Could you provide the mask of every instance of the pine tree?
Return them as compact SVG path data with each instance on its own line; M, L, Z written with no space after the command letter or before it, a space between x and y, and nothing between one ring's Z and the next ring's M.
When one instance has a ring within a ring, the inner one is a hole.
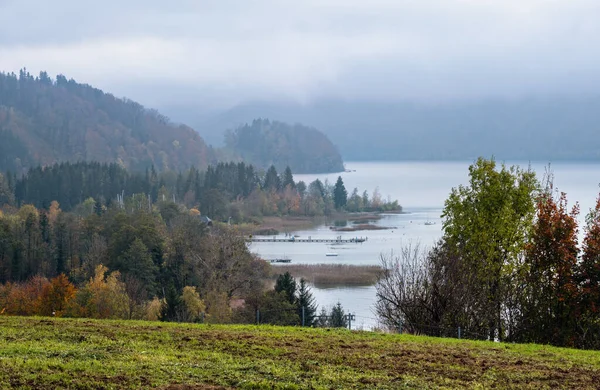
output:
M141 281L145 287L148 294L150 297L155 291L155 273L157 272L157 268L153 261L151 253L141 239L136 238L131 244L126 252L121 256L121 264L123 264L123 271Z
M285 170L281 181L282 183L281 185L284 190L288 185L291 189L295 189L296 185L294 181L292 172L289 166L287 166Z
M181 321L183 312L185 309L184 304L176 290L172 282L167 289L165 295L165 302L163 305L161 312L161 321Z
M328 327L329 321L329 316L325 308L326 307L322 307L320 312L316 319L315 324L318 327Z
M348 195L341 176L339 176L334 187L333 193L334 197L334 205L336 209L340 209L346 206L347 202L347 197Z
M287 273L280 275L277 279L275 287L275 291L279 293L282 292L285 294L289 303L294 304L296 300L296 290L297 288L295 280L289 272L285 272Z
M263 187L264 188L262 189L269 190L279 191L281 187L281 182L276 169L272 164L268 170L267 170Z
M338 302L332 309L330 317L329 326L333 327L337 327L341 328L349 326L348 325L345 313L342 306L340 302Z
M317 311L317 306L314 298L305 280L301 277L298 289L298 296L296 302L299 317L302 319L303 313L304 310L304 326L313 326L315 323L315 319Z
M99 199L95 201L94 209L94 213L99 216L101 216L103 211L102 206L102 204L100 200Z

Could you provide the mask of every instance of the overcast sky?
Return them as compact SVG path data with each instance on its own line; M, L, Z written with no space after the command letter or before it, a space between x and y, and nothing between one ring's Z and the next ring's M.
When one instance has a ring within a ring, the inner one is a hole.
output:
M46 69L52 76L61 73L78 81L92 84L120 96L126 96L151 105L194 101L228 104L255 99L291 99L309 101L316 98L442 100L558 94L579 95L600 92L600 0L592 0L201 0L112 0L94 1L72 0L0 0L0 70L15 71L26 66L33 74Z

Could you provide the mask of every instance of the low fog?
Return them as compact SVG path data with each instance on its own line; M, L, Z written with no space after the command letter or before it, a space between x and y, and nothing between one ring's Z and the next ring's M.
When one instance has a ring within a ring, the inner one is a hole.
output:
M0 71L16 71L25 66L32 74L46 69L52 76L60 73L121 96L126 96L151 106L183 105L222 108L253 100L286 100L303 103L321 99L438 102L481 99L556 96L578 97L592 94L600 88L599 2L595 0L382 0L367 1L315 0L298 1L276 0L238 1L226 0L165 2L156 0L85 2L70 0L0 0Z

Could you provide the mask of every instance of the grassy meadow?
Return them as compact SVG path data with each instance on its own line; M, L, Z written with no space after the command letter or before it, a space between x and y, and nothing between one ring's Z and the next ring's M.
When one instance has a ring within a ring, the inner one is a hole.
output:
M574 350L535 345L520 345L335 330L261 326L196 325L152 322L12 317L2 316L0 320L0 388L54 389L59 388L82 389L139 388L192 389L302 389L306 388L325 389L371 388L375 389L472 388L597 388L600 383L600 352Z

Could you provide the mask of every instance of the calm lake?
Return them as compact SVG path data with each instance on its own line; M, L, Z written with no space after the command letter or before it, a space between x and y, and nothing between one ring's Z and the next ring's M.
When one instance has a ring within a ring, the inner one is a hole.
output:
M410 242L430 247L441 235L441 214L445 200L452 188L468 182L468 166L473 162L347 162L346 168L353 171L336 174L295 175L295 181L302 180L307 184L316 179L333 183L341 176L349 195L356 186L361 194L366 188L370 196L377 186L383 198L397 199L404 208L404 214L386 216L376 223L394 228L389 230L354 232L332 232L327 225L293 233L303 238L368 237L367 241L361 244L332 245L315 243L253 243L250 249L264 258L269 259L287 256L296 264L341 263L346 264L379 264L380 256L400 251L402 247ZM571 163L561 162L551 164L556 189L566 192L570 205L578 201L581 207L580 226L590 208L594 205L600 189L600 163ZM313 293L319 306L330 307L339 301L346 311L356 314L356 322L352 324L353 329L370 329L378 324L373 309L375 298L375 286L325 289L312 288ZM542 177L549 165L545 163L531 163L531 167ZM508 162L507 165L519 165L526 168L530 163ZM329 252L336 252L338 257L326 257Z

